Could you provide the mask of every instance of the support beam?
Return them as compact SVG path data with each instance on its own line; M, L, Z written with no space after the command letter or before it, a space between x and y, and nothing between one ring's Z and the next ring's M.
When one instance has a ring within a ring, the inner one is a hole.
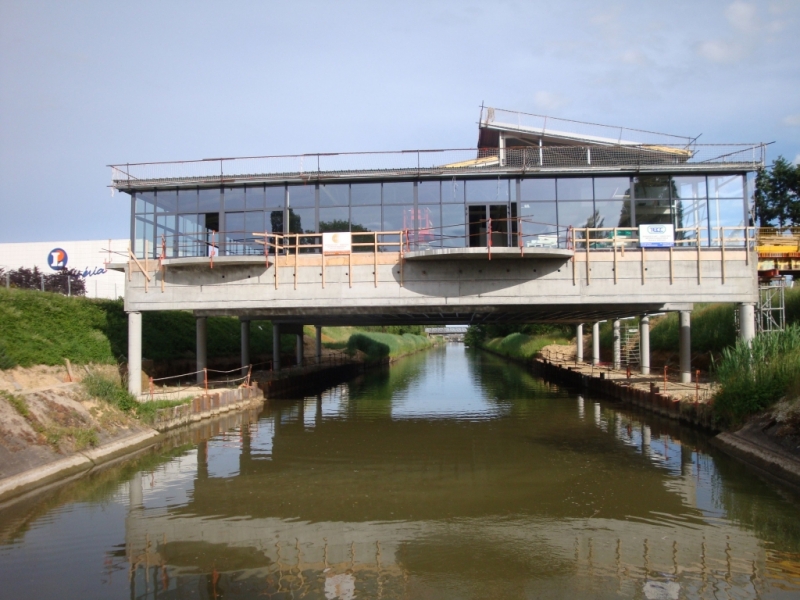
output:
M613 320L613 369L621 369L621 347L620 320Z
M576 327L576 363L583 363L583 324L578 324Z
M249 369L250 361L250 320L243 319L240 321L241 337L241 359L242 375L246 376Z
M691 383L691 311L680 311L680 379L681 383Z
M650 326L649 317L645 315L641 318L640 325L640 355L641 375L650 375Z
M594 322L592 328L592 364L596 366L600 364L600 322Z
M304 352L303 338L303 334L296 334L296 366L303 366Z
M128 390L130 394L137 396L141 394L142 361L142 317L141 312L128 312Z
M317 364L321 364L322 360L322 326L320 325L315 326L316 340L316 360Z
M202 384L204 381L204 373L202 372L207 366L207 317L196 317L196 358L197 382Z
M273 371L278 371L281 369L280 360L280 329L281 327L279 323L273 321L272 325L273 331L273 344L272 357L273 363L272 367Z
M755 308L754 304L746 303L739 304L739 319L740 327L739 338L750 344L755 336Z

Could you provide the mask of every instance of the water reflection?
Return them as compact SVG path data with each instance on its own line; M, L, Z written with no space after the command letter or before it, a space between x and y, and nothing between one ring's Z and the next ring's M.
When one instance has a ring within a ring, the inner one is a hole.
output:
M797 497L762 480L708 446L705 434L546 383L515 365L452 345L407 360L308 398L275 402L260 415L241 415L172 440L170 449L95 475L40 500L0 512L0 578L11 595L45 596L70 581L86 597L303 597L316 598L613 597L662 598L789 597L800 592L800 527L797 522ZM94 563L102 556L103 576L92 576ZM46 587L55 572L61 584ZM74 571L53 565L74 564Z

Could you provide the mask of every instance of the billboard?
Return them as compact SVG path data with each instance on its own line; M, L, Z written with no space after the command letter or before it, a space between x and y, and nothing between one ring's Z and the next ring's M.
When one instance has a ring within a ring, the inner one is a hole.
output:
M650 224L646 225L639 225L639 246L643 248L649 248L672 247L675 245L674 238L674 226L671 224Z

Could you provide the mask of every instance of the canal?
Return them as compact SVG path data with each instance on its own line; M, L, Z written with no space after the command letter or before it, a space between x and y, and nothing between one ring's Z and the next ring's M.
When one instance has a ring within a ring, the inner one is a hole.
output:
M763 478L711 447L708 434L542 381L519 365L451 343L309 397L272 401L260 414L240 415L174 435L158 449L0 510L0 597L7 598L570 598L797 598L800 593L800 500L798 495Z

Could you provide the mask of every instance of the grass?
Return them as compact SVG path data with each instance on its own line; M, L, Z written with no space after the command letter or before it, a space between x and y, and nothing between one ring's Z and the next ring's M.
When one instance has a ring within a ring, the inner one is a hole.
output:
M7 369L17 365L25 367L36 365L62 365L65 357L75 364L114 364L126 361L127 347L127 318L122 301L68 297L53 293L44 293L36 291L0 288L0 369ZM162 311L143 313L143 358L158 360L194 357L196 340L195 317L188 311ZM237 356L240 351L240 324L238 319L231 317L209 317L208 322L208 357ZM271 354L272 344L272 327L269 321L254 321L251 327L251 356ZM291 340L285 339L287 350Z
M557 333L538 335L528 335L520 333L513 333L505 337L487 340L482 345L484 348L501 355L521 360L528 360L534 358L537 353L544 347L551 344L571 344L570 340L564 336Z
M0 391L0 396L7 400L11 405L21 416L27 420L30 420L30 412L25 399L19 396L2 391Z
M785 307L787 324L791 324L800 323L800 281L796 286L785 290Z
M187 398L176 400L157 400L146 402L139 402L124 388L114 380L97 374L93 374L84 378L82 383L87 393L94 398L101 400L118 408L124 412L129 413L147 423L153 423L157 409L172 407L188 403L191 399Z
M352 354L359 350L365 354L367 362L372 362L390 358L394 358L419 351L432 346L433 342L428 338L418 335L407 333L400 335L388 333L365 331L352 334L349 338L347 344L347 351Z
M751 347L741 341L731 348L724 349L722 360L716 370L717 377L721 387L714 400L714 410L723 425L731 427L742 423L746 418L767 408L788 394L800 394L800 324L795 323L784 331L758 335L753 341Z

